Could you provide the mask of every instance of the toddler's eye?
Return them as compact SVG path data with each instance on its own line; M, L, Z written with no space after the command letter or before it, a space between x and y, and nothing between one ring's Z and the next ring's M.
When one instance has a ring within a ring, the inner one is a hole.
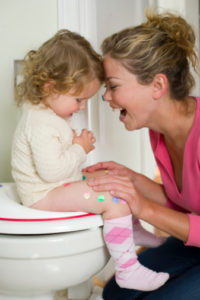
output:
M81 103L82 100L78 98L76 98L76 101L79 103Z

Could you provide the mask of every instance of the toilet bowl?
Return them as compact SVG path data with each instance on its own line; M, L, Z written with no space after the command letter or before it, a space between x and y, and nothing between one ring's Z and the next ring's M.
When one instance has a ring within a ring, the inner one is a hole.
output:
M94 215L82 212L57 212L41 211L23 206L19 203L19 199L16 192L16 187L14 183L2 183L0 186L0 300L24 300L28 299L43 300L53 300L56 291L77 286L91 278L95 274L103 268L108 261L109 257L102 235L102 227L103 223L101 215ZM81 299L85 299L83 294ZM85 296L88 292L89 291L85 291Z

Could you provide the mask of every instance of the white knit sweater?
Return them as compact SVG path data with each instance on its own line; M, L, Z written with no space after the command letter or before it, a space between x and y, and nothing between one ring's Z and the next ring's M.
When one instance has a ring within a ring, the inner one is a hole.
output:
M24 205L29 206L46 196L49 191L65 183L79 180L82 178L81 169L81 165L86 159L86 154L83 148L78 144L72 144L73 134L69 120L65 120L56 115L52 110L41 105L39 106L27 104L23 108L21 118L15 132L12 149L12 159L11 163L12 167L12 175L17 185L17 189L22 202Z

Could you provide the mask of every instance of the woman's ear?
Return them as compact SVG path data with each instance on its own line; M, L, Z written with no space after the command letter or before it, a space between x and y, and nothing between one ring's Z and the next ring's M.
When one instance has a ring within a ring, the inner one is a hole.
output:
M161 73L157 73L159 74L156 74L153 80L153 99L157 100L159 99L165 94L168 89L168 80L165 74Z

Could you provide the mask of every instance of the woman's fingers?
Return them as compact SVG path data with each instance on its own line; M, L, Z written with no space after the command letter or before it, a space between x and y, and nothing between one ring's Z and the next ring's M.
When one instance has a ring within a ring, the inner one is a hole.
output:
M116 191L111 191L110 193L111 195L119 198L125 201L126 203L127 201L128 206L133 200L133 194L129 192L125 192L122 190L114 190Z
M146 199L136 190L134 186L126 188L126 187L118 186L116 189L110 191L110 194L113 196L120 198L120 199L125 201L129 207L130 211L132 212L135 217L140 218L141 214L142 211L146 201Z
M112 190L122 190L134 187L132 183L128 178L120 176L114 176L106 175L104 176L94 177L88 180L88 185L93 188L94 191L100 191L104 192L106 191L110 192Z
M88 185L92 186L96 186L101 184L114 183L118 183L125 182L130 185L132 185L132 183L128 177L117 175L113 175L108 174L100 176L91 178L88 182Z
M111 170L116 169L121 167L121 165L112 161L108 161L106 162L100 162L94 165L87 167L82 170L85 172L93 172L99 170Z

